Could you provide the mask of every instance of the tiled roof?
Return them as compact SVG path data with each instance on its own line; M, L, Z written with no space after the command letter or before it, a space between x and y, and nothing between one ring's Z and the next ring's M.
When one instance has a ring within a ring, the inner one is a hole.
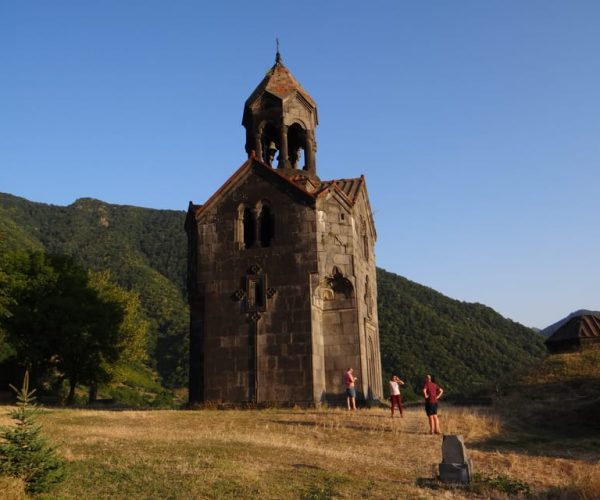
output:
M598 338L600 337L600 316L593 314L588 314L584 315L578 316L572 318L563 325L546 340L546 343L560 342L568 340Z
M260 169L268 175L273 176L283 182L288 184L299 191L298 192L310 199L314 199L314 194L306 190L302 185L298 184L280 173L277 169L274 169L252 156L242 164L208 200L202 205L194 205L191 201L189 211L193 210L195 215L198 216L210 208L221 196L235 185L245 172L253 168Z
M255 101L265 90L282 99L291 93L296 91L314 107L316 107L316 104L309 94L304 89L279 59L271 68L263 79L246 101L246 106Z
M334 189L345 197L352 204L356 203L357 198L361 188L364 183L364 175L358 178L344 179L337 179L326 181L313 180L305 176L300 175L290 178L283 175L276 169L274 169L255 158L251 157L243 163L209 199L203 205L197 205L190 202L188 210L188 215L194 214L196 216L209 209L214 203L224 193L234 186L243 173L254 167L260 169L269 174L293 186L310 199L315 199L329 190Z
M362 175L360 178L342 179L337 179L326 181L322 181L320 191L318 192L322 192L326 190L331 187L335 187L339 190L353 203L355 203L358 194L361 186L364 182L364 178Z

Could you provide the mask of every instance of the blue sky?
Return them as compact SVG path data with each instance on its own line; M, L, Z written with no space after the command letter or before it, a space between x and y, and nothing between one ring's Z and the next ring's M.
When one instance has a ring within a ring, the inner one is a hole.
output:
M579 307L600 310L600 1L504 0L479 1L229 1L0 1L0 191L47 203L66 206L81 197L94 197L111 203L184 210L189 200L202 204L245 159L242 105L274 61L275 38L279 36L283 61L316 101L319 112L317 168L322 179L365 175L378 230L377 265L458 299L487 304L505 316L529 326L545 327Z

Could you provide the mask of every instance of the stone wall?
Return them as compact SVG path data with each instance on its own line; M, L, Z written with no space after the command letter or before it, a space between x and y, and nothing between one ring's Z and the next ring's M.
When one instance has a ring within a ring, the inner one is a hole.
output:
M294 198L294 191L250 171L245 179L202 214L198 220L198 246L197 281L199 290L203 290L205 316L203 320L204 400L243 402L257 398L258 402L280 401L297 402L314 402L310 285L308 277L316 272L315 211L307 202ZM260 203L269 204L272 209L274 233L269 247L244 248L239 239L238 215L241 206L254 207ZM264 293L263 304L249 311L248 283L258 279L261 285L251 293Z
M343 376L347 367L354 367L360 400L382 398L374 248L375 235L365 190L362 186L353 203L334 189L315 199L293 185L286 179L255 163L231 183L224 185L197 215L188 220L191 278L189 282L191 317L190 400L241 402L333 403L345 400ZM270 236L263 241L262 222L263 207L267 207L271 217ZM198 229L190 232L190 224Z
M317 305L322 316L322 333L324 349L325 389L327 402L341 401L345 398L343 376L346 369L352 366L355 370L355 375L361 378L360 348L358 334L358 320L356 304L356 285L353 273L353 247L351 207L332 192L320 200L317 205L317 244L320 281L320 300Z
M322 316L321 332L323 339L326 388L327 400L333 402L344 400L343 374L347 368L352 367L358 379L357 386L360 398L377 399L382 397L382 387L379 345L374 247L375 235L370 224L370 209L363 189L353 206L333 191L317 203L317 247L321 288L318 299L313 304Z
M359 320L362 370L365 376L359 382L362 392L370 399L379 399L383 398L380 348L377 309L377 289L374 247L376 236L372 223L371 212L364 186L357 198L354 206L353 231L354 266L353 271L356 279L357 291L357 306Z
M372 223L371 210L364 185L356 199L354 207L353 229L354 247L354 273L357 283L358 311L360 326L360 334L363 369L365 376L360 382L363 393L371 399L381 399L383 395L381 364L381 356L379 348L379 324L377 314L377 277L375 267L375 242L376 238L375 229Z

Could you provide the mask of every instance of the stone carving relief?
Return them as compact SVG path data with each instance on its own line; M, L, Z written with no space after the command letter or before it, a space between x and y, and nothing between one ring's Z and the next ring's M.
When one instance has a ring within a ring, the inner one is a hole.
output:
M267 287L267 277L263 272L262 268L257 264L252 264L248 269L246 276L243 277L243 287L233 292L231 298L237 302L242 302L243 312L247 313L249 318L254 321L258 321L261 317L260 312L267 311L267 299L273 298L276 293L276 289L272 287Z
M366 313L368 318L372 320L373 305L373 301L371 289L369 281L369 276L367 275L365 279L365 292L364 299L366 307Z
M325 301L330 301L334 300L335 296L335 294L333 290L325 284L324 285L320 287L320 297Z

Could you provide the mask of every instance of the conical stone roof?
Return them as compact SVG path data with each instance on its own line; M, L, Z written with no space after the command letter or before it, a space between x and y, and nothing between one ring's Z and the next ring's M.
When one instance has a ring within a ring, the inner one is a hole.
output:
M266 91L282 100L292 93L297 92L312 106L316 108L316 103L308 93L303 88L283 63L278 52L275 64L269 70L263 79L245 102L245 106L249 106Z

